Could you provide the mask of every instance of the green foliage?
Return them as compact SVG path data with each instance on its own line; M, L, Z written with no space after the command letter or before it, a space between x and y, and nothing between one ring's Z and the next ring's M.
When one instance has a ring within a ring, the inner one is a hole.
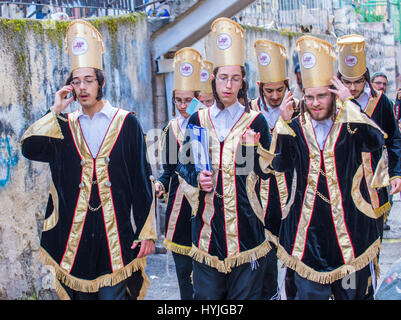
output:
M369 8L368 10L364 10L360 7L355 6L355 12L363 17L363 22L383 22L384 20L384 16L382 15L378 15L373 12L369 12Z

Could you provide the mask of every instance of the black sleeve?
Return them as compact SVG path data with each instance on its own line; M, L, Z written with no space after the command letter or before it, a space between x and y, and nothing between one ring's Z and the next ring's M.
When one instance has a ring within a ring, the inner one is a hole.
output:
M153 198L152 186L150 178L152 175L151 167L147 158L147 148L142 128L139 122L132 113L128 115L126 120L129 132L129 146L131 162L130 166L132 183L133 188L132 193L133 213L137 229L136 236L140 236L139 235L149 215Z
M175 173L178 163L178 158L179 146L177 141L174 136L171 132L171 125L167 125L169 126L163 130L166 130L166 136L161 150L162 154L162 163L163 171L162 175L158 179L163 185L164 190L167 194L169 191L169 187L171 178Z
M179 161L176 170L181 177L189 184L195 187L198 187L198 173L195 168L192 158L190 144L189 125L192 124L200 127L200 120L199 122L198 111L190 117L186 131L184 141L179 154Z

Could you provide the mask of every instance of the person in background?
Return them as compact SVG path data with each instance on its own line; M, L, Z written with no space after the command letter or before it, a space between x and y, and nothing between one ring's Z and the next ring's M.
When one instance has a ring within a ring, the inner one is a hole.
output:
M289 89L289 81L286 70L287 56L287 52L285 47L279 43L264 39L260 39L254 42L255 53L259 74L260 81L258 81L259 93L259 97L251 101L251 108L256 111L261 112L265 117L269 127L270 133L272 133L280 114L280 105L293 98ZM266 258L266 262L263 293L263 299L271 299L276 298L276 294L279 290L278 281L277 252L278 236L282 216L288 200L284 192L283 185L287 189L291 189L292 179L292 172L282 173L276 172L274 176L266 180L260 180L256 187L265 213L265 227L270 241L273 245L272 249L268 254ZM290 280L286 281L287 299L292 299L295 288L290 286ZM294 101L294 110L293 117L297 116L300 112L297 112L298 101ZM287 278L291 278L291 270L286 274Z
M192 259L188 255L191 249L192 244L191 239L191 207L185 195L176 171L178 163L178 155L183 142L188 120L190 115L186 111L193 98L197 97L199 92L202 58L200 53L194 49L186 47L176 52L174 59L175 70L174 77L173 106L177 108L179 115L170 121L163 131L160 146L163 156L163 173L155 184L155 188L158 198L164 196L167 203L166 216L166 233L164 241L164 245L166 249L171 250L174 259L180 294L182 300L191 300L193 297L193 289L191 277L192 269Z
M354 34L343 36L337 39L337 45L339 52L339 68L337 76L350 91L355 100L360 106L363 111L377 123L388 136L385 142L386 148L372 153L362 153L364 172L361 188L366 188L368 191L368 197L363 199L367 202L370 202L377 217L377 222L382 236L384 228L388 229L389 226L385 223L390 212L391 208L391 196L401 191L401 134L396 120L394 116L393 105L392 101L381 91L376 90L370 80L370 75L366 63L366 46L364 37ZM386 161L385 158L388 158L388 171L389 180L384 181L380 188L373 188L371 184L376 168L382 163Z
M293 72L295 75L296 79L296 83L291 89L291 91L294 97L299 100L303 97L303 90L302 80L298 55L296 51L294 51L293 56Z
M388 79L386 75L382 72L375 72L371 78L371 81L373 88L380 92L386 93L388 84Z
M199 98L198 96L199 101L203 104L208 108L212 106L214 104L215 100L212 89L211 83L212 79L213 67L213 62L212 62L208 60L203 60L203 65L200 78L200 85Z

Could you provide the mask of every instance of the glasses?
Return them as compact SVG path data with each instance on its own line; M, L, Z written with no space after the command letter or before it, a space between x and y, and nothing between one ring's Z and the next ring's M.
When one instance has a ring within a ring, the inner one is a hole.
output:
M222 82L224 82L226 85L229 81L230 82L233 84L241 84L242 82L242 77L238 76L237 76L230 78L228 76L220 75L215 78L219 81Z
M315 100L315 99L320 102L321 102L328 98L329 96L329 94L327 93L325 94L319 94L315 97L313 96L305 95L304 98L305 102L309 104L314 102Z
M175 104L180 105L186 105L190 103L191 103L192 99L193 98L183 100L175 98L177 99L174 100Z
M378 85L386 86L387 84L387 82L376 81L374 82L373 83L373 84Z
M350 81L343 79L342 81L345 86L349 87L353 85L353 84L356 85L360 85L365 84L366 80L365 78L361 78L355 81Z
M74 80L69 83L74 87L79 87L81 84L82 83L87 86L93 85L92 84L96 81L98 80L94 78L88 78L81 81L82 80Z

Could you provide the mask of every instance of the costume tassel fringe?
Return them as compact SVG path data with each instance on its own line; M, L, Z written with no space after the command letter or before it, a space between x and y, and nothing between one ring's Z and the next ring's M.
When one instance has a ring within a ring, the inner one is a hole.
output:
M219 260L217 256L212 256L208 253L200 250L197 247L193 246L189 254L194 260L198 262L203 263L211 267L216 268L220 272L226 274L230 272L233 267L236 267L245 263L250 263L266 255L271 249L271 247L268 240L265 240L262 244L250 250L245 251L232 256L228 257L223 260Z
M107 274L99 277L93 280L80 279L73 276L61 268L50 256L43 248L40 248L38 257L41 262L49 268L53 270L56 279L64 284L68 287L74 290L84 292L97 292L101 287L108 286L113 286L126 279L139 269L141 269L143 276L146 265L146 258L135 259L129 264L111 274ZM144 286L142 287L140 296L146 296L146 291L150 284L149 279L144 275ZM56 291L60 298L64 300L65 296L61 290L61 286L58 286L56 281Z
M286 266L292 269L300 275L300 276L309 280L323 284L329 284L341 279L350 274L360 270L370 263L370 261L376 259L381 247L381 242L379 237L363 254L353 260L330 272L319 272L314 270L306 265L298 259L289 255L284 248L280 244L278 247L277 255L280 261Z
M183 255L189 255L190 251L191 251L191 247L190 247L179 245L166 239L163 242L164 247L168 250L173 251L171 252L177 253Z

